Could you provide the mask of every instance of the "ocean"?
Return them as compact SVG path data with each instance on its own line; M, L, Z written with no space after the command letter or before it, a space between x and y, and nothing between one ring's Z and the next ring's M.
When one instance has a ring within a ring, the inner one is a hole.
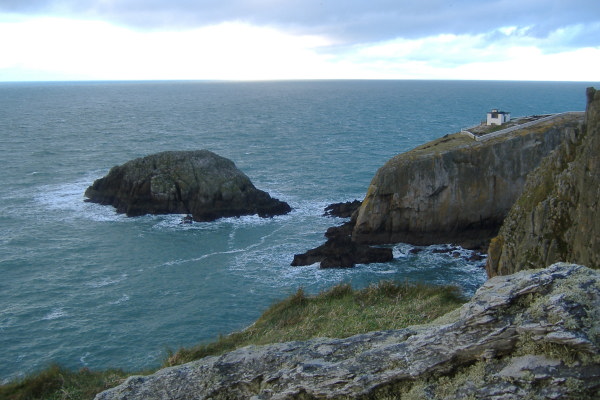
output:
M0 83L0 157L3 166L0 181L0 382L6 382L55 363L71 368L140 370L159 366L169 351L200 343L248 326L273 303L303 288L313 294L344 281L358 288L383 280L411 281L458 285L468 297L487 279L481 263L437 252L434 245L414 254L408 244L393 244L394 262L358 266L352 269L321 270L316 266L290 267L293 256L323 243L325 230L346 220L321 215L329 203L362 199L373 175L388 159L423 143L480 122L492 107L508 111L514 116L584 110L587 83L443 81L294 81L286 82L104 82ZM112 166L158 151L208 149L235 162L257 187L292 205L292 213L268 219L254 217L229 218L207 223L181 224L181 215L130 217L116 214L113 208L84 202L83 192L94 180L105 175Z

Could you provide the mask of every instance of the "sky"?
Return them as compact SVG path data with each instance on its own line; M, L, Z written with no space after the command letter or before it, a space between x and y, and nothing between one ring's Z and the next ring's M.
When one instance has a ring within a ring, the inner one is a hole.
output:
M600 82L600 0L237 0L0 0L0 81L93 80L266 80L293 79L447 79L575 81Z

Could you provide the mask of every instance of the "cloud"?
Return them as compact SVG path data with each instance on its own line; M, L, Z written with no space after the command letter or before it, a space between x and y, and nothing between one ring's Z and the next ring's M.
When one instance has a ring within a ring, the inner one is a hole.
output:
M598 73L590 65L600 65L600 2L596 0L490 0L426 0L422 1L382 0L360 1L354 0L107 0L0 0L0 37L12 39L0 41L0 80L46 79L300 79L315 78L408 79L499 79L598 80Z
M397 39L352 47L339 54L340 59L344 59L363 70L378 71L379 76L388 78L401 77L411 79L468 79L491 80L570 80L597 81L600 76L595 66L600 65L600 47L569 48L565 45L574 34L580 30L580 26L574 25L550 33L546 39L529 36L527 28L503 27L491 32L473 35L467 34L443 34L414 39Z
M398 38L393 40L339 47L329 37L316 35L293 35L271 27L259 27L239 22L229 22L182 31L138 31L100 21L86 21L47 17L0 23L0 37L19 38L0 42L0 80L89 79L101 80L204 79L246 80L285 79L454 79L598 80L597 67L600 63L600 48L568 49L546 53L540 49L549 40L566 42L579 30L578 26L568 27L550 34L548 40L527 36L528 28L504 27L486 34L443 34L411 39Z
M0 41L0 53L5 55L0 61L0 81L3 71L43 71L60 76L68 75L83 79L98 79L102 80L123 79L149 80L154 79L291 79L298 76L314 77L318 74L333 74L322 56L315 54L314 48L328 45L327 39L316 36L294 36L269 28L256 27L240 23L224 23L187 31L155 32L139 32L98 21L80 21L56 18L40 18L0 25L0 37L19 37L18 41Z
M400 0L189 0L4 0L0 4L0 11L18 13L49 15L79 18L98 19L138 29L187 29L235 21L254 25L275 27L292 33L326 35L348 44L403 38L409 39L440 34L474 34L492 31L503 26L530 27L530 36L544 37L564 26L600 22L600 2L596 0L493 0L489 1L473 0L426 0L420 1ZM600 45L600 37L588 35L586 40Z

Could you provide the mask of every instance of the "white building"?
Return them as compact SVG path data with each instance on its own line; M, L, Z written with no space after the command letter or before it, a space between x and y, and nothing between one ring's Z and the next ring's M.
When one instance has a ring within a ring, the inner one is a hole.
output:
M493 110L487 113L487 125L501 125L506 122L510 121L510 112L500 111L496 110L498 109L493 109Z

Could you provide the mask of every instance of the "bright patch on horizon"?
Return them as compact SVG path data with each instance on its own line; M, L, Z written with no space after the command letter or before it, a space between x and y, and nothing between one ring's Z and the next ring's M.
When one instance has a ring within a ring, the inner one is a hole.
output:
M158 31L142 32L134 31L97 21L78 21L54 18L42 18L25 21L0 24L0 37L11 37L19 39L0 43L0 50L4 56L0 61L0 69L15 68L64 73L87 79L251 79L283 79L298 76L317 76L325 67L314 49L333 44L330 40L317 36L293 36L271 28L258 27L236 22L225 23L187 31L162 32Z
M255 26L240 22L229 22L182 31L136 31L104 22L53 18L24 19L14 16L0 23L0 37L13 39L0 41L0 81L31 80L161 80L165 79L232 80L326 79L468 79L491 80L561 80L594 81L600 79L596 66L600 64L600 47L569 48L568 42L582 30L580 24L564 27L552 32L545 38L529 36L529 27L506 26L490 32L470 35L442 34L412 39L402 38L343 46L327 36L294 34L270 27Z

